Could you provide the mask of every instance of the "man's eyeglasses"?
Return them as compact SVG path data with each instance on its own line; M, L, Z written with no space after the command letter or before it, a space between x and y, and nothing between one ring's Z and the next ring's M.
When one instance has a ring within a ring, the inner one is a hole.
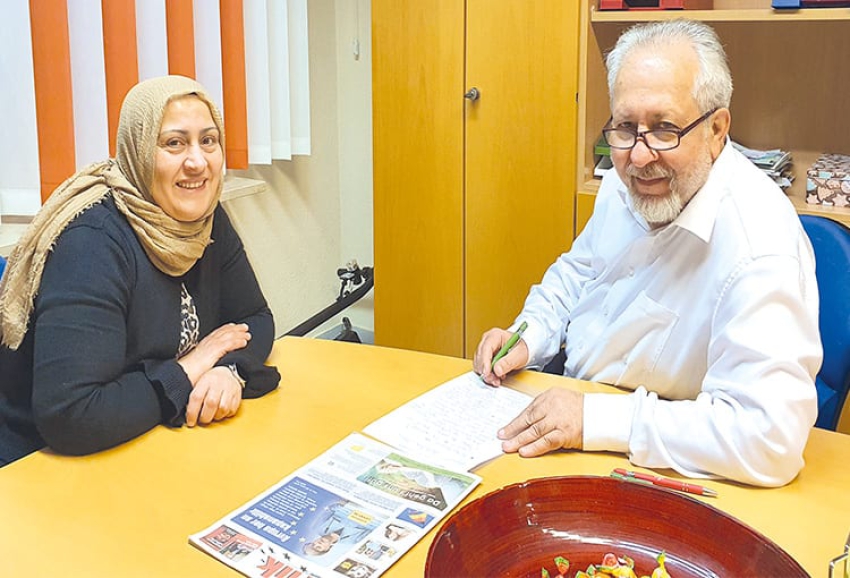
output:
M658 152L669 151L679 146L682 137L688 133L719 109L714 108L703 115L682 129L670 128L660 128L643 131L638 131L632 128L606 128L602 130L603 136L608 145L614 149L631 150L637 143L637 139L642 139L648 148Z

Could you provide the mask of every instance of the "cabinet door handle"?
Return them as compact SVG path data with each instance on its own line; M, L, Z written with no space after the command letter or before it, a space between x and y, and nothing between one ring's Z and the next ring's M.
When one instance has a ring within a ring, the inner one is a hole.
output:
M480 97L480 92L476 87L472 87L464 94L464 98L465 98L473 102L478 100Z

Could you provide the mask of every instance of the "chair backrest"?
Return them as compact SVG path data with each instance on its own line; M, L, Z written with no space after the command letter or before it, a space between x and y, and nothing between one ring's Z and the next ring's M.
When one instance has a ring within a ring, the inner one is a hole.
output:
M2 278L6 263L6 259L1 255L0 256L0 278Z
M850 229L839 222L824 217L801 215L800 219L813 247L815 253L817 282L820 295L819 325L824 352L823 364L816 381L819 411L816 426L832 430L836 428L850 385Z

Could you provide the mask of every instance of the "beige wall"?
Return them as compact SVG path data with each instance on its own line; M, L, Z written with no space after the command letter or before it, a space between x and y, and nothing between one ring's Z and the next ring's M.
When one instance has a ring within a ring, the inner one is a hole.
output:
M333 302L338 294L340 285L335 270L355 258L361 266L372 266L371 60L370 47L370 0L309 0L309 27L312 154L232 173L266 181L269 189L264 193L237 198L227 202L225 206L241 236L275 318L277 335L282 334ZM318 333L339 323L342 315L349 316L356 327L373 330L371 293L314 333ZM353 55L353 43L359 38L359 59Z

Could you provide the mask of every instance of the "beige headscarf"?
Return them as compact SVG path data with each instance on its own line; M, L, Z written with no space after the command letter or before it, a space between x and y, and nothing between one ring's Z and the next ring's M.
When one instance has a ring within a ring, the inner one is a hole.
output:
M224 148L224 131L220 113L201 85L188 77L168 76L143 81L130 90L122 105L117 136L116 158L87 166L60 185L50 196L12 252L0 285L0 343L16 350L24 338L36 295L39 288L46 259L57 238L72 220L111 193L117 207L125 215L151 262L162 272L171 276L179 276L187 272L201 256L209 243L214 211L221 193L221 181L215 198L205 215L195 222L180 222L167 215L154 201L150 191L154 176L156 146L166 106L173 99L195 94L207 104L221 136L220 144Z

